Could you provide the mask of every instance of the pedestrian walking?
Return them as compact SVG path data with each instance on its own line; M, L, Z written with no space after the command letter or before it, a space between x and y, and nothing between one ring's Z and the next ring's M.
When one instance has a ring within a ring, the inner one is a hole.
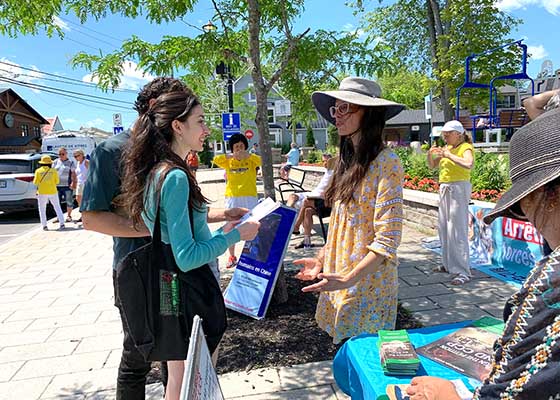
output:
M68 152L65 147L61 147L58 151L59 158L54 161L53 167L58 173L60 181L57 188L60 204L66 204L67 217L66 217L65 222L72 222L71 214L73 209L73 191L76 187L77 184L76 167L74 162L68 158Z
M282 164L280 168L280 172L281 178L287 180L289 176L290 169L294 166L298 166L300 157L300 152L298 148L296 143L292 142L290 146L292 148L284 155L282 157L286 158L286 162Z
M64 229L65 227L63 213L59 201L57 190L57 185L59 182L59 177L57 171L52 166L53 161L49 155L43 155L38 164L42 165L35 171L33 183L37 186L38 209L39 213L41 225L44 231L48 231L46 211L47 205L50 202L56 213L59 223L59 229Z
M76 186L76 200L79 208L80 207L84 189L85 183L87 179L89 167L89 161L90 160L86 159L84 151L82 149L78 149L74 151L73 156L77 163L76 168L77 185ZM82 222L82 218L81 218L75 222Z
M199 159L196 151L195 150L191 150L188 154L186 160L186 162L189 167L193 173L196 178L196 173L198 169L199 165Z

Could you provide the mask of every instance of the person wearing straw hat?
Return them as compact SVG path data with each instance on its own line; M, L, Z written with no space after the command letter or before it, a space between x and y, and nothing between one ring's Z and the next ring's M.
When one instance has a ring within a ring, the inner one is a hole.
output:
M494 209L483 218L488 225L498 217L509 217L530 222L549 243L554 251L535 265L522 287L510 300L513 305L511 312L505 313L506 324L502 335L495 344L491 373L475 391L473 399L497 400L502 399L559 399L560 393L560 227L560 108L543 114L516 132L510 143L510 174L512 186L498 201ZM460 399L450 382L436 377L418 377L413 379L407 391L411 400L455 400Z
M46 232L48 230L47 223L46 208L49 201L55 210L60 225L59 229L65 229L63 214L58 197L57 185L59 182L59 177L57 171L52 166L53 161L49 155L43 155L38 163L41 166L35 171L33 183L37 186L37 193L38 207L41 225Z
M381 329L394 329L397 315L398 278L396 252L401 239L403 209L402 189L403 171L399 157L384 145L382 134L386 120L398 114L405 106L381 98L381 88L375 81L357 77L348 77L342 80L338 90L314 92L311 99L319 113L329 122L337 127L340 140L340 155L336 163L330 183L324 195L326 204L332 207L329 230L326 244L314 258L304 258L293 262L303 266L296 277L303 280L320 280L302 289L306 292L321 292L316 311L317 324L332 337L334 343L362 333L374 333Z
M439 188L438 231L442 249L442 265L434 268L433 272L447 272L454 276L450 284L461 285L471 280L471 274L469 260L468 221L469 220L468 207L471 195L470 172L474 164L474 150L471 138L459 121L453 120L446 123L441 130L446 147L433 147L428 151L427 159L429 167L434 168L439 165Z

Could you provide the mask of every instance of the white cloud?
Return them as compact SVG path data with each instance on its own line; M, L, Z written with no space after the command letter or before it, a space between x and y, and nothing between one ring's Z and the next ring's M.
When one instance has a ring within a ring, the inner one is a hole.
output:
M71 30L68 24L57 16L54 16L53 19L53 23L63 30L65 31L69 31Z
M76 123L77 121L76 119L72 118L66 118L62 119L62 122L67 123Z
M543 59L548 56L548 52L547 51L542 44L537 46L528 46L527 49L528 53L530 54L532 59L536 60L540 60Z
M528 7L536 6L545 8L548 12L554 15L560 15L560 0L497 0L495 4L497 8L503 11L511 11L519 9L525 9Z
M356 34L358 37L362 37L365 33L365 31L364 30L360 28L356 28L352 23L347 23L342 27L342 31L347 32L352 34Z
M98 117L92 120L88 121L83 125L86 127L98 127L104 124L105 122L104 120Z
M11 64L0 64L0 77L3 77L21 82L30 83L37 83L41 78L41 74L36 66L30 66L31 71L22 69L21 66L6 58L0 58L0 61ZM7 86L11 87L16 85L15 83L5 82L0 82L3 86ZM41 91L35 88L29 88L34 92L38 93Z
M123 89L127 89L138 90L145 84L155 78L154 76L139 69L137 64L132 61L125 61L122 65L124 70L120 80L119 88ZM90 82L97 83L99 82L98 78L93 76L92 74L87 74L81 80L85 82Z

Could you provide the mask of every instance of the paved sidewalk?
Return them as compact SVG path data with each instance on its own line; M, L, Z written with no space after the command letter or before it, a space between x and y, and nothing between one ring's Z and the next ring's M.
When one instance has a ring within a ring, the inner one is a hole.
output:
M34 230L0 246L0 399L50 400L59 399L113 399L117 369L120 358L122 336L119 316L114 306L111 274L112 242L109 237L84 230L76 224L69 224L64 231L50 231ZM435 274L430 271L438 262L438 257L418 245L424 235L405 227L404 241L400 249L401 264L399 269L400 297L404 305L426 325L446 323L488 315L501 316L501 309L506 299L515 289L507 284L477 272L474 280L459 288L451 286L446 274ZM225 395L229 399L347 399L335 386L328 361L283 368L277 368L225 374L219 378ZM224 183L219 181L224 172L199 170L198 178L205 193L217 208L223 206ZM291 245L286 259L288 271L293 269L289 261L304 254L307 250L294 250ZM149 399L161 399L161 385L151 385L147 390ZM317 233L312 240L321 245L322 238ZM225 266L225 255L219 261ZM292 245L301 238L292 239Z

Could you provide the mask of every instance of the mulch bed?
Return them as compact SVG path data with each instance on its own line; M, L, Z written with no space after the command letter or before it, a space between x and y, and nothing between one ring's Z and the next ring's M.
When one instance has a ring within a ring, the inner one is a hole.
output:
M296 365L304 363L329 360L333 359L338 347L332 343L332 338L318 327L315 321L315 311L319 294L303 293L300 289L309 284L298 280L286 274L286 280L289 299L287 303L279 305L270 305L265 319L257 320L232 311L228 310L228 328L220 344L219 357L217 368L219 374L235 371L246 371L256 368L265 368ZM399 306L397 321L397 329L408 329L422 326L411 316L408 311ZM229 280L223 279L221 284L226 285Z
M236 371L248 371L252 369L287 366L333 359L339 346L334 345L331 338L316 325L315 318L315 310L319 294L303 293L300 289L309 284L298 280L286 274L286 280L289 299L287 303L277 305L271 304L265 318L261 320L256 320L228 309L228 328L220 344L217 370L218 374ZM415 320L408 311L399 305L397 320L397 329L409 329L421 327L420 323ZM159 363L154 363L154 367L150 374L149 381L159 381ZM226 278L221 280L223 289L227 286L230 278Z

